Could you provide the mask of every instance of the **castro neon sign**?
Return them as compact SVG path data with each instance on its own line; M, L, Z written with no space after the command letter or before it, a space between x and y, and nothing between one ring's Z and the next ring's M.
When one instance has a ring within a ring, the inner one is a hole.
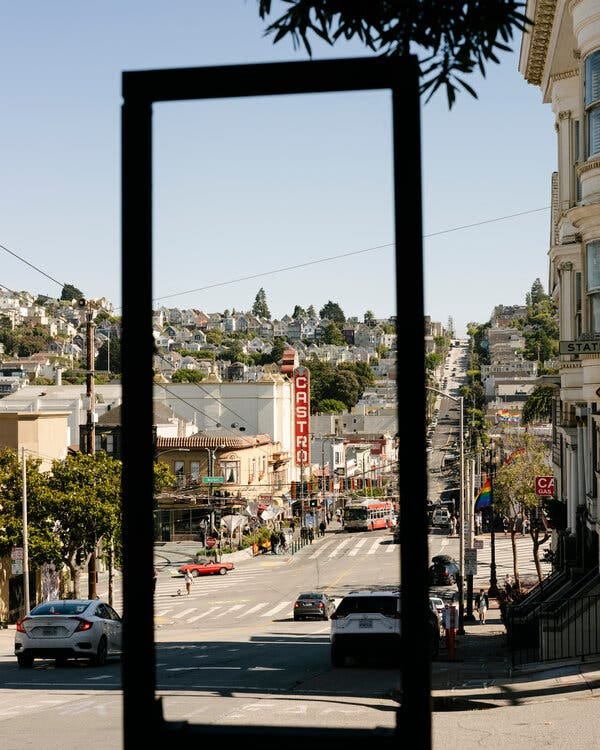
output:
M300 366L294 370L294 421L295 429L294 440L295 462L297 465L304 466L310 463L310 444L309 440L310 426L310 375L309 371L306 367Z

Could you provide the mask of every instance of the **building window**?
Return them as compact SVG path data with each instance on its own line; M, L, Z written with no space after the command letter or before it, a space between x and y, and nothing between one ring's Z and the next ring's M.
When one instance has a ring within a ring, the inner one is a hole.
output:
M577 338L583 333L582 316L582 276L581 272L576 272L574 276L575 280L575 287L574 291L575 299L575 338Z
M200 461L190 461L190 479L192 483L196 484L199 482L200 474Z
M177 487L183 487L185 482L185 465L183 461L174 461L174 473L176 477L177 481Z
M586 152L588 157L595 155L600 153L600 49L586 57L585 66L585 108L587 127L587 147Z
M236 484L238 483L239 467L239 463L236 461L221 461L220 463L221 471L226 483Z
M581 146L580 141L580 122L576 119L573 123L573 170L575 190L575 197L576 203L579 203L581 199L581 180L577 174L577 166L580 160L580 150Z

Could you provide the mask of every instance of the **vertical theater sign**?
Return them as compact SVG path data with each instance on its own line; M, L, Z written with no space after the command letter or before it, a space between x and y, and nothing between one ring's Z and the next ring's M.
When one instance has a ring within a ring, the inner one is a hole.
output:
M294 441L295 464L300 467L300 482L304 481L304 467L310 464L310 373L306 367L300 366L294 369Z

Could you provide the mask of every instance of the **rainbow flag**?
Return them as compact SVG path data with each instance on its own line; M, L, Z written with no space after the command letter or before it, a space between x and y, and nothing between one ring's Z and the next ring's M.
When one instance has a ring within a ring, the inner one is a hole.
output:
M492 491L491 480L487 478L478 493L475 500L475 506L474 508L475 512L482 510L492 505Z
M525 448L520 448L520 449L513 451L508 457L505 462L505 464L510 464L517 456L525 454Z

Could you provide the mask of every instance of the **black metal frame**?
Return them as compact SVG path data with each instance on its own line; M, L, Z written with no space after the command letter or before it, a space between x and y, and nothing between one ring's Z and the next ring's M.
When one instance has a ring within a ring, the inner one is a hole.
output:
M395 730L376 732L378 745L383 748L398 744L400 731L412 733L411 747L431 747L431 669L428 638L427 538L425 424L425 370L421 199L419 79L417 59L410 55L403 58L370 58L123 72L122 141L122 277L123 327L122 350L123 380L122 432L123 482L124 587L123 736L125 750L138 746L142 727L153 739L153 745L174 738L180 747L197 746L198 739L309 739L316 749L343 741L345 749L371 742L375 733L365 730L335 730L262 727L224 727L167 723L156 690L152 568L153 564L152 466L154 457L152 395L153 388L152 285L152 107L155 102L366 90L388 90L391 94L393 130L396 290L398 349L398 383L399 465L410 468L399 474L400 497L401 567L411 573L402 582L403 609L402 674L404 687ZM401 364L409 357L410 367Z

